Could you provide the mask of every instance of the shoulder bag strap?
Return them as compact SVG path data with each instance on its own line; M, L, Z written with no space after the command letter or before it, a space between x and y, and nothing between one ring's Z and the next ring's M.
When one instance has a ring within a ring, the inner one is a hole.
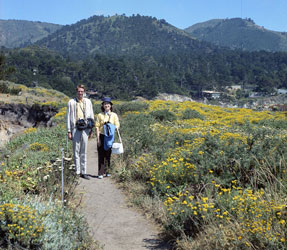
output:
M74 106L75 112L76 118L75 116L76 122L78 120L78 116L77 103L78 102L77 98L74 98Z
M122 143L122 141L118 128L116 128L118 135L120 143Z

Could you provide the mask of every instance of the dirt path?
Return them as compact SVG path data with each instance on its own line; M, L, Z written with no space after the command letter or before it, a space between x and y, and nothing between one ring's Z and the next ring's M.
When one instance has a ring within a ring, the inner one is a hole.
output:
M123 194L116 186L113 180L109 178L100 179L96 178L97 174L97 163L96 140L94 139L89 141L88 150L88 158L87 173L91 176L90 180L85 180L81 178L80 183L76 191L84 196L81 205L81 209L89 224L91 235L104 246L104 250L130 250L153 249L169 249L167 245L161 242L158 238L158 231L140 214L131 208L128 208L127 203Z

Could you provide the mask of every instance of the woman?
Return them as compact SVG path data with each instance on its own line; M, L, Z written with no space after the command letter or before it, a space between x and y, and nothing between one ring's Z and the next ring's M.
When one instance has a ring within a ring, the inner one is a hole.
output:
M106 151L104 148L104 125L106 122L110 122L111 124L115 125L117 129L118 129L120 125L118 117L116 113L112 112L113 109L111 99L112 98L106 97L102 100L101 108L102 112L97 115L96 124L97 143L98 155L98 179L102 179L104 175L109 176L110 176L109 172L110 168L111 148Z

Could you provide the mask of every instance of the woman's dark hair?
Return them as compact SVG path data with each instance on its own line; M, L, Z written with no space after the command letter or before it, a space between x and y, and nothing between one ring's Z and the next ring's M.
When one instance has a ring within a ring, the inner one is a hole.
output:
M104 112L105 111L104 106L104 101L101 106L101 111ZM110 110L113 111L113 106L110 102L111 107Z

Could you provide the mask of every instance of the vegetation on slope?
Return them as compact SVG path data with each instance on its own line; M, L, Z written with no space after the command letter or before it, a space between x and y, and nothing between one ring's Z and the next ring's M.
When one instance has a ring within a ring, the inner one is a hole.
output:
M57 52L36 46L12 50L2 50L6 60L6 65L15 70L12 74L4 74L8 80L29 86L39 86L56 89L68 95L73 95L76 84L83 83L90 89L97 90L99 98L106 95L119 99L131 99L137 96L151 98L162 92L190 95L194 97L201 97L201 90L215 90L223 91L226 86L234 85L251 86L259 92L267 94L273 93L275 88L287 87L287 67L286 62L287 54L283 52L272 53L264 51L256 52L245 52L237 50L221 49L195 40L186 33L175 28L162 20L137 15L132 17L118 16L109 17L95 16L72 25L64 27L45 39L41 45L46 45ZM3 73L3 56L0 57L0 78Z
M224 89L224 87L237 84L253 86L258 91L265 93L272 93L277 88L287 87L287 76L286 53L250 52L245 52L226 50L219 50L212 53L198 55L185 53L171 54L167 53L161 56L130 57L126 56L117 57L98 55L78 61L71 60L51 51L37 47L5 51L6 65L14 68L16 72L5 76L8 80L29 86L35 86L35 83L43 87L55 89L71 96L74 92L75 86L83 82L88 88L97 90L100 97L106 95L119 99L130 99L136 96L142 96L148 98L156 96L158 92L175 93L196 96L200 96L202 90Z
M261 50L273 52L283 51L287 51L287 32L279 32L268 30L261 26L256 25L253 20L249 19L233 18L229 19L215 19L193 25L184 30L189 33L198 39L204 41L212 43L219 46L223 46L228 47L234 49L240 49L250 51L259 51Z
M169 52L175 53L182 50L198 52L208 51L211 46L193 39L189 34L172 26L164 20L158 20L155 18L137 15L129 17L116 15L111 17L97 16L93 16L87 19L84 19L72 25L66 26L54 33L38 42L37 44L59 52L64 55L68 54L75 58L84 58L88 56L97 54L119 56L127 55L131 56L141 56L161 54Z
M173 239L179 249L286 249L286 167L285 160L287 156L286 139L286 115L282 112L257 112L245 109L231 109L205 105L191 102L178 103L172 102L154 101L141 103L118 105L118 110L122 113L121 128L125 149L124 157L115 159L117 178L124 183L126 188L131 187L129 193L133 193L133 201L142 207L163 225L166 234Z
M45 37L59 29L61 25L49 23L41 22L36 22L21 20L0 20L0 47L3 46L7 48L14 48L29 45Z
M0 248L7 249L87 249L96 249L97 245L93 242L88 233L88 228L87 224L79 214L74 204L75 194L74 190L77 184L77 177L72 163L71 152L71 144L67 144L66 139L65 116L66 108L62 108L52 121L58 125L51 128L32 128L26 129L24 134L12 139L1 152L0 159ZM64 149L64 157L63 161L64 173L64 197L61 196L61 181L62 149ZM51 105L50 102L45 105Z

